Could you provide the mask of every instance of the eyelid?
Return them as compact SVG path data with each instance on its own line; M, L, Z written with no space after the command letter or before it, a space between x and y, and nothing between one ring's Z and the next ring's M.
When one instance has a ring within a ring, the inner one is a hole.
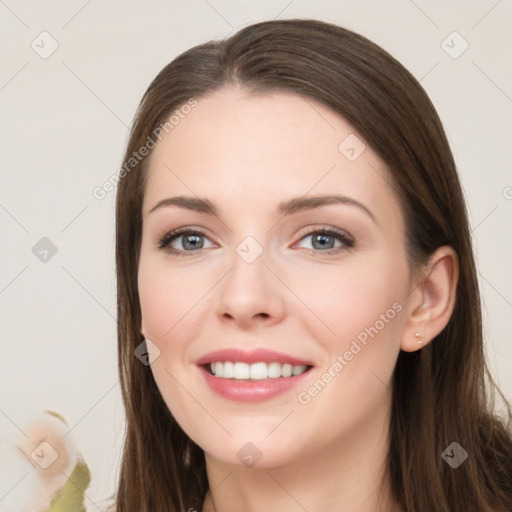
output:
M351 234L345 230L325 225L320 224L318 225L310 225L300 230L297 236L301 239L307 236L318 233L334 234L338 236L343 237L350 240L354 242L355 240Z

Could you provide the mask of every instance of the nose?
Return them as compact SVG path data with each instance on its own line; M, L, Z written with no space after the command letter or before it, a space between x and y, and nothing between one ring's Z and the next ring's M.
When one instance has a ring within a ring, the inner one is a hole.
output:
M284 284L275 276L275 271L267 266L268 261L265 257L265 251L253 261L246 260L235 251L232 260L231 268L219 285L216 307L218 316L222 322L235 324L241 329L250 329L262 324L269 326L280 322L284 315Z

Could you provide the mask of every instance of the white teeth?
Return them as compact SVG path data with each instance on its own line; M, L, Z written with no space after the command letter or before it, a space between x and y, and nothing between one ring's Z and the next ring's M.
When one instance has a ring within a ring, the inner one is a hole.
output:
M254 380L257 380L266 379L268 375L267 365L262 362L260 363L251 364L250 369L250 378Z
M235 375L234 370L234 364L231 362L225 362L223 366L222 372L222 376L225 378L234 378Z
M283 377L285 378L302 374L306 371L307 367L302 365L294 366L290 364L282 364L275 362L268 363L260 362L249 364L241 362L211 362L210 367L213 376L239 380L261 380L269 378L278 378Z
M282 367L282 376L284 377L288 377L292 376L293 370L293 369L292 365L288 364L284 364Z
M234 362L234 378L237 379L249 379L250 373L250 367L248 364L240 362L236 362L235 364ZM222 365L222 363L216 363L216 369L218 364ZM216 375L218 375L217 372Z
M281 377L281 370L282 366L281 364L276 362L273 362L268 365L268 377L271 378L277 378Z
M223 364L220 362L216 362L215 364L215 368L214 373L220 377L224 376L223 375Z
M300 374L305 372L306 370L306 366L293 366L293 368L292 372L294 376L296 375L300 375Z

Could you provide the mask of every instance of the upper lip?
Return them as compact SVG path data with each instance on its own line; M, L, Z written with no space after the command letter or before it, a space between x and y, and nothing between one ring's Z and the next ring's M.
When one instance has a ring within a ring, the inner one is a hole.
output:
M249 364L260 362L270 363L275 362L283 364L290 364L294 366L312 366L312 362L293 356L282 353L260 348L258 349L249 351L238 348L225 348L208 353L197 360L196 364L201 365L216 362L224 362L228 361L235 362L243 362Z

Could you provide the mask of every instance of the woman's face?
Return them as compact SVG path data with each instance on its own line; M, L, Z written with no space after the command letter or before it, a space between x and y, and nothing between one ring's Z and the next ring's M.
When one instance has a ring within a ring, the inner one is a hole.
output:
M396 194L384 165L348 122L320 104L290 93L275 93L257 96L229 86L199 99L196 106L161 140L152 154L143 206L143 234L138 279L143 331L154 359L150 367L165 402L184 431L211 457L229 464L268 467L284 464L323 450L327 452L381 428L390 406L390 383L403 332L411 281L405 250L404 225ZM184 226L193 233L168 234ZM209 373L210 363L214 363L215 376Z

